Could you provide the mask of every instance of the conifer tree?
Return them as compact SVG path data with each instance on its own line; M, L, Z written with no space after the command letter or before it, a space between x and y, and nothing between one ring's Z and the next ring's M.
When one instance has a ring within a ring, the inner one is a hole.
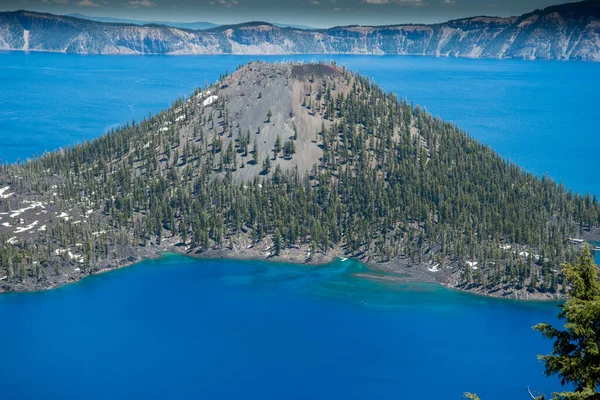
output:
M258 140L255 138L254 140L252 153L253 161L254 165L258 164Z
M579 400L600 398L598 391L600 384L600 279L598 275L598 269L587 245L585 249L574 264L567 264L563 271L571 287L566 301L562 306L558 317L566 321L565 330L560 330L546 323L537 324L534 329L541 332L547 338L555 339L553 353L539 357L545 364L547 376L558 374L562 384L571 384L576 390L554 393L555 399Z
M277 157L282 147L280 134L279 136L278 134L274 145L274 158L277 159Z
M271 162L269 156L267 156L263 162L263 172L264 174L268 174L270 170L271 166Z

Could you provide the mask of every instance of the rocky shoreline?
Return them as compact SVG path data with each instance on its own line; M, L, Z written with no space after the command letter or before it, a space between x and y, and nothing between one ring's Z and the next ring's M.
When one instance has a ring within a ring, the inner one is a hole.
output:
M53 276L35 285L29 284L14 284L0 283L0 293L31 292L51 290L79 281L87 277L104 273L131 266L149 259L158 259L165 253L172 253L198 259L252 260L315 266L324 265L339 259L352 259L368 267L370 271L354 273L353 276L366 279L391 283L427 283L438 284L447 288L487 297L533 301L555 301L565 299L561 293L533 293L524 288L518 290L509 285L490 290L474 284L461 284L458 278L461 270L456 266L449 266L441 270L433 270L428 264L412 265L406 259L398 258L385 262L373 261L364 256L360 258L351 257L340 248L334 248L325 255L321 253L309 258L310 250L308 246L296 246L284 249L279 256L271 254L273 242L264 240L261 242L247 247L240 246L217 248L205 250L193 249L174 243L163 243L159 246L140 247L136 249L128 248L125 257L107 261L101 266L93 268L87 273L75 268L68 273ZM121 253L127 248L121 249Z

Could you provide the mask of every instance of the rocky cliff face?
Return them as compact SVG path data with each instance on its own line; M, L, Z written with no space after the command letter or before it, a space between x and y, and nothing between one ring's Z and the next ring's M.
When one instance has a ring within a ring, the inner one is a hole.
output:
M300 54L390 54L496 58L575 60L600 61L600 0L589 0L550 7L517 17L505 18L483 17L468 18L435 25L356 26L338 27L322 30L305 30L278 27L267 23L256 22L198 31L180 29L157 25L144 26L103 23L70 17L24 11L0 13L0 49L11 50L49 51L88 54Z

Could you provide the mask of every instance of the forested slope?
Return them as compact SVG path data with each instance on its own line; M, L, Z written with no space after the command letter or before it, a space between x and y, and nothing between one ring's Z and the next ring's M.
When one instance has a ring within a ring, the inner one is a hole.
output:
M379 269L507 297L519 290L534 297L555 297L562 289L561 263L570 259L580 245L569 239L592 237L598 230L600 207L596 197L575 195L547 178L540 179L507 162L457 128L386 92L369 80L332 64L282 64L248 63L210 87L196 90L189 98L178 100L170 109L114 131L91 142L44 155L25 164L4 166L0 175L0 273L2 290L28 290L50 287L167 250L207 256L228 256L316 262L335 256L354 257Z

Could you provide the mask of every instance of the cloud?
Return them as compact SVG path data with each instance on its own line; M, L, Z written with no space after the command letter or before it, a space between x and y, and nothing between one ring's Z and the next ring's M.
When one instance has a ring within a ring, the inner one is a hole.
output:
M457 2L453 0L444 0L443 3L446 4L454 4Z
M155 7L156 5L157 4L149 0L132 0L127 3L127 4L130 8L147 7Z
M235 5L239 5L239 1L235 0L218 0L216 1L210 1L209 4L213 5L213 6L218 4L221 5L226 6L224 7L230 8Z
M82 0L75 3L77 6L84 7L89 7L91 8L100 7L100 5L90 0Z
M315 6L319 6L321 5L321 1L319 0L305 0L307 1L302 0L297 3L303 6L308 6L310 5ZM335 1L331 1L331 3L335 3Z
M428 4L423 2L423 0L362 0L363 3L371 4L373 5L394 4L403 6L420 7L428 5Z
M41 0L41 3L44 4L59 4L64 5L69 4L69 0Z

